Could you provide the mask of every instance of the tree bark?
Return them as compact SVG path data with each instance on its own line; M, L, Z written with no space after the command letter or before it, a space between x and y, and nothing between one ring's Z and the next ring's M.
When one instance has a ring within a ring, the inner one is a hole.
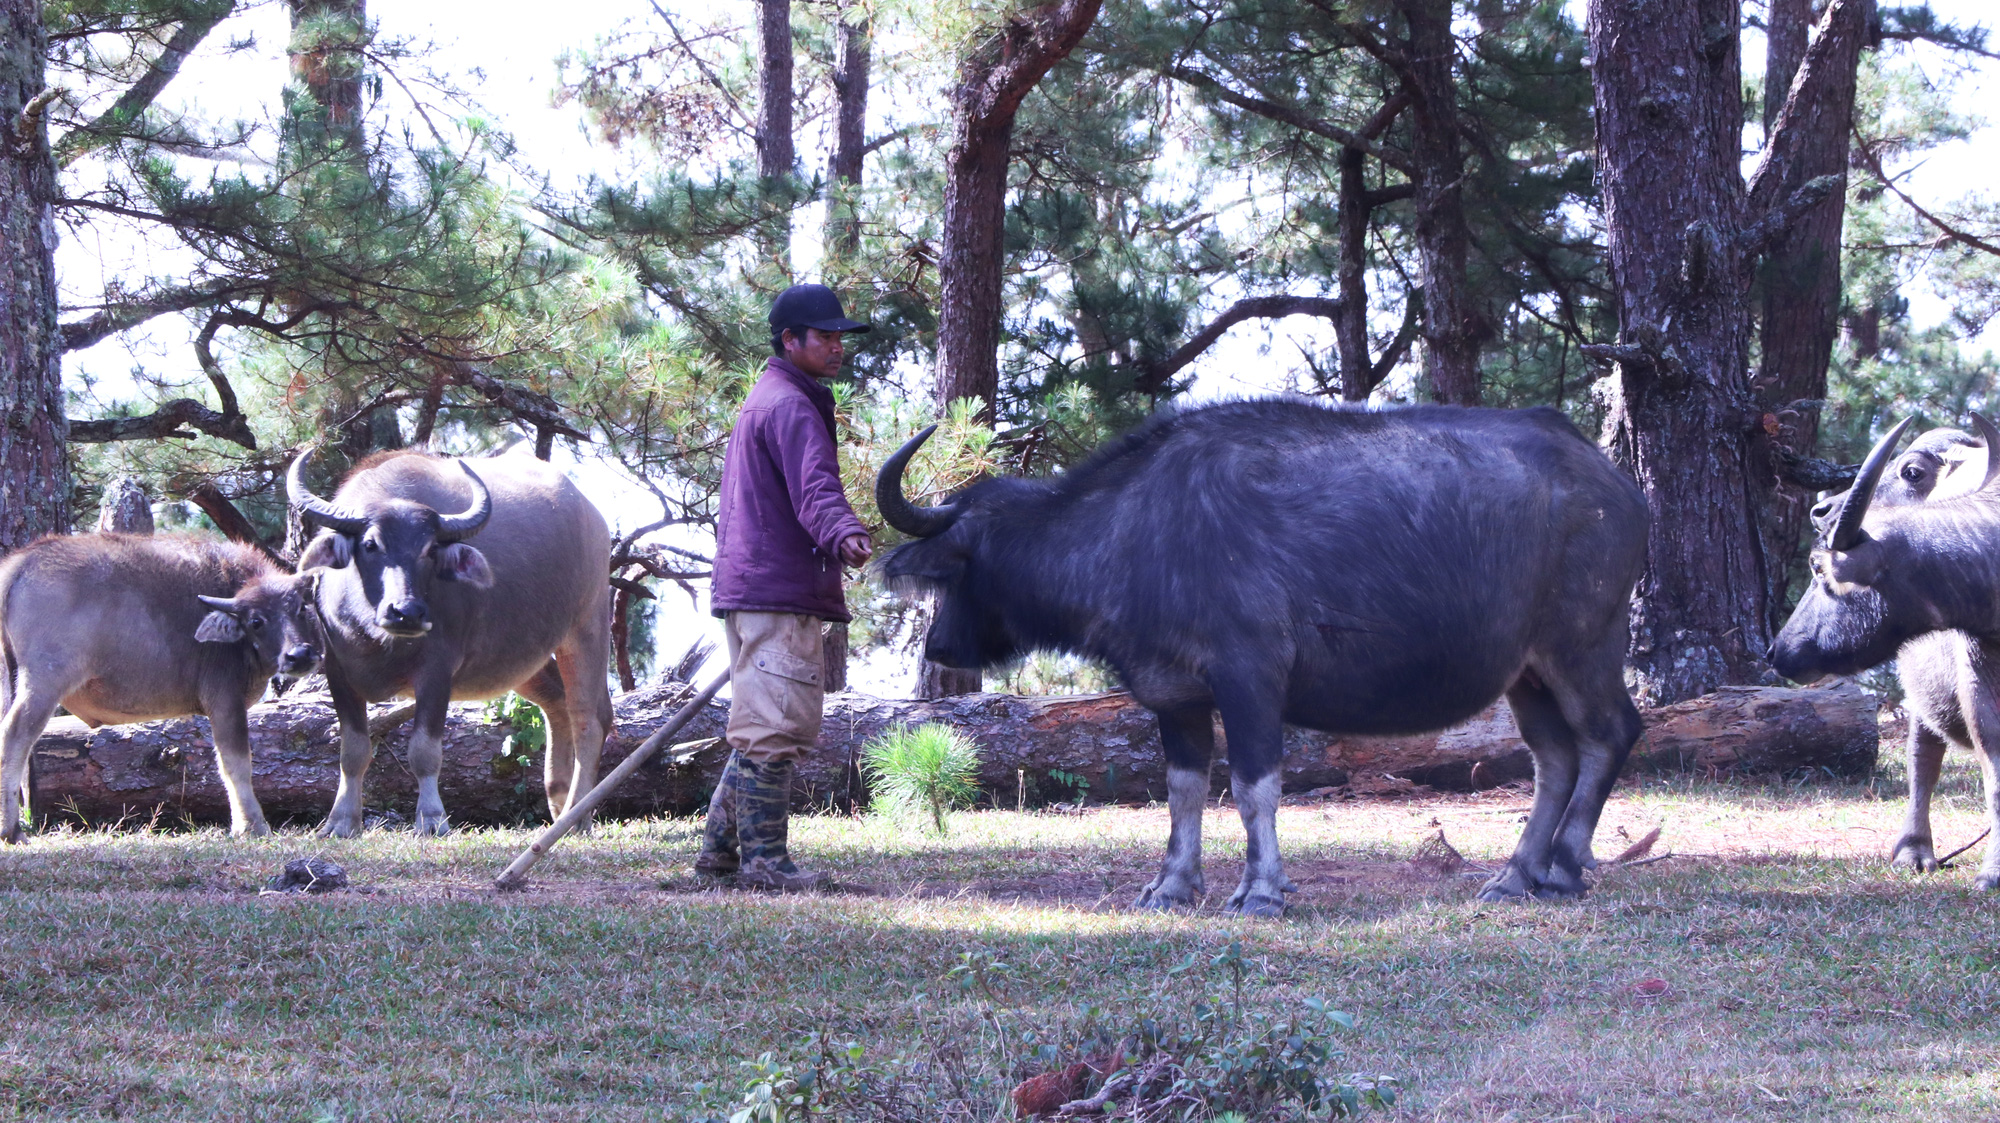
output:
M1410 31L1402 85L1411 96L1416 219L1414 227L1424 294L1424 366L1435 400L1449 404L1476 405L1481 401L1480 348L1490 333L1486 318L1473 299L1466 273L1471 236L1465 220L1462 187L1465 171L1459 137L1454 66L1457 46L1451 30L1451 0L1404 0L1400 5Z
M826 624L822 636L823 688L828 693L846 692L848 686L849 624L838 621L831 621Z
M794 67L791 14L791 0L756 0L758 15L758 77L760 93L755 135L760 176L768 180L785 178L793 174L795 161L793 126Z
M865 130L870 81L872 25L864 12L842 11L835 26L836 50L832 81L836 96L834 143L828 166L828 192L823 252L835 273L860 250L858 195L862 184L867 144Z
M47 138L46 111L52 95L45 90L46 39L39 0L0 0L5 33L0 39L0 283L6 286L0 298L0 480L0 551L11 550L45 534L65 532L70 526L67 427L61 383L61 345L53 255L56 237L51 204L56 195L56 173Z
M1618 399L1611 422L1614 449L1646 491L1652 511L1648 565L1634 600L1631 660L1643 703L1660 704L1703 694L1725 684L1758 681L1769 636L1767 564L1750 501L1751 432L1746 371L1748 330L1744 257L1738 237L1744 225L1745 191L1739 167L1742 123L1737 0L1668 5L1640 0L1592 0L1589 19L1602 187L1612 281L1621 324Z
M119 476L107 485L101 498L99 516L95 531L102 532L149 535L156 531L150 501L140 481L135 476Z
M1794 403L1824 401L1828 392L1828 366L1839 327L1842 298L1841 253L1845 200L1832 199L1807 209L1768 247L1761 269L1760 362L1752 384L1765 418L1755 431L1752 464L1770 465L1753 475L1768 564L1768 603L1775 611L1787 602L1787 581L1799 551L1813 496L1783 480L1775 466L1785 453L1804 458L1817 452L1820 410ZM1822 176L1844 177L1848 165L1859 61L1873 15L1871 1L1830 4L1808 57L1805 32L1811 9L1806 0L1773 0L1770 67L1782 67L1782 85L1766 87L1767 133L1785 142L1788 152L1767 145L1772 170L1753 179L1750 208L1776 206Z
M998 393L998 366L1005 259L1003 240L1010 142L1019 106L1050 68L1071 53L1095 20L1102 0L1057 0L1020 11L970 53L952 95L953 136L946 162L942 243L938 263L941 290L937 338L937 396L940 409L961 398L977 399L981 419L991 424Z
M855 766L862 745L896 725L938 721L967 732L981 746L980 786L995 805L1012 808L1022 788L1031 805L1077 799L1077 789L1051 776L1058 771L1088 780L1087 802L1141 803L1165 799L1165 764L1153 715L1122 693L1064 698L982 694L929 702L894 701L853 694L830 695L819 747L799 764L795 800L799 806L848 807L867 801L866 785ZM1848 683L1833 689L1736 688L1643 714L1647 726L1628 769L1765 772L1827 767L1844 776L1865 775L1876 763L1877 701ZM226 822L229 816L205 719L191 718L89 730L75 718L58 718L37 745L37 794L54 819ZM1454 791L1490 787L1533 775L1506 705L1498 704L1472 721L1442 733L1390 738L1348 738L1288 728L1282 784L1290 794L1350 786L1360 792L1391 778ZM256 706L251 715L255 789L272 822L318 823L331 803L338 775L336 721L324 694ZM454 821L464 824L545 821L539 762L502 753L512 726L485 721L483 709L456 707L446 728L441 786ZM728 706L718 701L677 734L681 741L642 768L603 805L606 818L693 813L705 805L728 753L720 739ZM602 757L606 772L673 714L689 688L670 682L620 697L615 704L618 731ZM368 785L370 811L413 809L413 782L402 762L409 726L405 721L379 733ZM1211 794L1227 791L1226 738L1217 726L1218 762L1211 770Z

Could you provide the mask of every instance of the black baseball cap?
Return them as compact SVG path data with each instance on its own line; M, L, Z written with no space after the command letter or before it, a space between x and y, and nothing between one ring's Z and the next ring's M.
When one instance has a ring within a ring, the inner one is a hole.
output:
M865 332L872 330L871 325L847 319L838 298L829 287L818 284L799 284L784 290L774 301L768 319L774 332L801 327L814 328L822 331Z

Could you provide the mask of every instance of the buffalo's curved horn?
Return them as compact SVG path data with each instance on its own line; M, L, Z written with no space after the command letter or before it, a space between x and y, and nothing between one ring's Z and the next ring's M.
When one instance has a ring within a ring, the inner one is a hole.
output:
M1838 519L1826 540L1829 548L1842 551L1850 549L1861 540L1861 525L1871 501L1873 492L1902 435L1915 420L1907 417L1876 443L1864 461L1843 505Z
M236 600L229 598L223 598L197 594L199 600L212 609L226 613L233 614L239 610L239 606Z
M1987 463L1985 475L1980 486L1980 491L1991 486L2000 475L2000 432L1988 418L1977 412L1973 412L1970 416L1983 441L1987 454Z
M885 521L893 528L918 538L931 537L948 529L960 514L955 504L933 507L916 506L909 501L904 492L902 479L906 465L916 452L935 432L937 425L933 423L916 434L886 460L878 473L875 490L877 505Z
M289 503L300 511L302 519L318 523L343 534L357 534L364 530L368 522L366 516L345 511L312 493L304 481L303 470L312 452L308 450L299 454L290 465L287 475L287 492Z
M492 509L490 492L486 486L462 459L456 462L471 486L474 494L472 505L463 512L453 515L440 514L437 541L441 543L451 543L470 537L478 532L488 520Z

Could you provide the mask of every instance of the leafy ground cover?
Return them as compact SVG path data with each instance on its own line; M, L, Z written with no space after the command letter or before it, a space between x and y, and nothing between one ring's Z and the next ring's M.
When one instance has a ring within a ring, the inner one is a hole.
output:
M1203 1009L1248 1021L1296 1018L1317 998L1355 1023L1330 1029L1329 1072L1394 1076L1401 1092L1386 1118L1421 1120L1967 1119L2000 1117L1996 899L1971 890L1973 852L1930 878L1891 872L1882 859L1901 819L1900 786L1890 777L1871 784L1740 785L1649 779L1615 795L1598 840L1604 858L1658 825L1661 861L1607 869L1586 901L1499 907L1472 901L1477 872L1412 857L1440 832L1473 864L1504 858L1526 809L1524 791L1286 806L1279 827L1299 892L1285 921L1236 921L1213 912L1239 872L1242 832L1230 808L1208 815L1210 910L1169 917L1123 911L1154 867L1167 823L1164 809L961 813L947 837L893 820L816 816L796 821L795 844L851 887L842 895L779 897L700 891L685 879L696 827L688 820L610 824L556 849L524 894L495 895L488 881L531 837L527 831L467 830L437 842L383 830L346 842L293 833L241 842L210 831L59 831L0 854L0 1110L21 1118L726 1120L757 1088L812 1069L855 1090L838 1118L996 1119L1019 1079L1072 1062L1150 1017L1192 1026ZM257 895L287 859L310 854L345 865L354 888L321 897ZM1981 830L1972 770L1955 758L1937 808L1940 849L1970 841Z

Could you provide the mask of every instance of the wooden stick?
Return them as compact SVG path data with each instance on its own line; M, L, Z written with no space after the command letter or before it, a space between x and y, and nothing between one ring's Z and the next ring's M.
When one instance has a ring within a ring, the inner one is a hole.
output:
M1987 837L1991 830L1990 826L1971 841L1948 854L1939 863L1939 869L1946 868L1952 860L1969 850Z
M495 887L502 890L520 889L524 884L527 871L559 841L594 810L618 784L639 767L675 733L705 707L731 676L726 669L590 790L578 799L499 875L495 879Z

